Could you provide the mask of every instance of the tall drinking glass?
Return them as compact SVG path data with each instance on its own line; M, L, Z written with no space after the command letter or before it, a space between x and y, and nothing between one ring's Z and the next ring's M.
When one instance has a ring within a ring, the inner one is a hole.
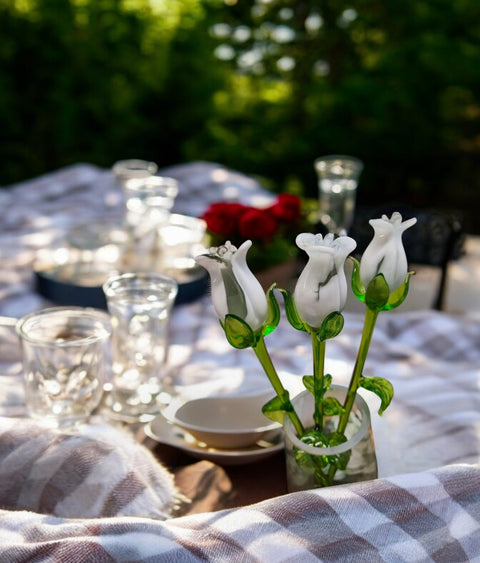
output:
M343 235L347 233L352 224L355 209L356 193L359 178L363 168L363 163L358 159L350 156L336 155L330 155L316 158L314 165L317 174L319 193L319 219L329 231L337 235Z
M125 259L126 263L124 269L131 271L159 271L162 266L162 247L160 235L160 228L167 224L178 192L178 184L175 178L156 176L150 176L145 178L130 179L124 184L125 206L125 227L129 238L128 249Z
M178 289L177 283L172 278L152 273L129 273L112 277L103 286L112 323L113 363L113 379L107 386L106 405L111 415L115 418L129 422L150 420L170 398L170 387L167 368L168 328L169 317Z

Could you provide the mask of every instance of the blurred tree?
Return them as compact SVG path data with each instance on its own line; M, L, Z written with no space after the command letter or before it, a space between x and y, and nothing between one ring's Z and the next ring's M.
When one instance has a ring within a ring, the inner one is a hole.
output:
M453 3L446 0L411 1L345 0L250 0L227 4L213 31L218 41L217 56L232 68L230 88L218 97L218 111L211 125L212 151L222 150L220 159L244 170L274 178L278 190L292 184L302 185L306 194L316 196L316 182L312 165L314 158L322 154L342 153L359 156L366 164L359 191L359 199L366 202L378 200L398 200L423 206L435 204L453 206L471 201L474 195L472 179L460 179L463 174L478 172L480 152L479 122L480 118L480 4L474 0Z
M107 166L119 158L137 157L155 160L160 166L198 159L215 161L260 177L275 191L288 190L317 196L313 160L321 154L343 153L358 156L366 163L359 187L359 202L396 201L423 206L475 208L480 190L480 5L479 0L388 0L63 0L0 0L0 184L6 184L80 160Z
M153 158L161 165L181 160L183 135L188 137L189 131L200 131L210 113L214 92L218 85L213 58L213 47L208 34L204 34L207 3L196 0L172 0L162 3L146 0L0 0L0 158L0 184L18 180L77 161L87 161L108 167L117 159L130 157ZM207 68L202 78L191 74ZM181 123L187 130L179 134ZM187 65L193 72L184 72Z

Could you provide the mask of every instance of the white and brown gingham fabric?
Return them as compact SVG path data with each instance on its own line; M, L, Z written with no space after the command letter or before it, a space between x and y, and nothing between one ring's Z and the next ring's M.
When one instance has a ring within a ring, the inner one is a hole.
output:
M70 518L131 515L165 519L172 515L183 499L175 487L173 475L157 461L149 451L135 442L131 434L105 424L89 425L76 434L64 434L49 430L27 419L20 419L0 417L0 507L17 510L24 509L41 513Z
M480 560L480 312L455 316L428 310L380 314L364 373L388 378L396 388L393 403L382 417L377 416L378 399L370 394L363 394L371 407L380 478L375 481L287 495L246 507L161 520L154 513L163 502L155 494L145 499L153 514L123 502L102 503L108 510L91 513L91 507L81 506L74 518L59 511L65 501L54 487L58 477L70 487L68 497L81 492L97 476L107 498L114 485L104 460L125 454L113 438L99 449L103 455L78 461L74 440L55 444L66 463L52 466L51 499L45 492L46 482L34 481L33 476L47 457L31 455L49 440L34 428L22 437L20 424L9 437L11 418L25 415L18 341L10 326L0 326L0 420L0 494L0 562L41 561L167 561L268 561L431 562L456 563ZM111 172L87 165L77 165L0 191L0 315L16 317L51 304L34 292L32 266L36 250L55 243L69 227L88 220L118 218L122 206ZM180 393L186 396L249 393L270 387L252 352L235 350L227 343L208 296L174 309L170 329L170 361ZM195 194L195 198L185 191L178 199L178 212L198 214L211 202L230 197L249 203L256 193L250 180L216 165L199 163L171 169ZM283 318L278 329L266 340L285 385L294 393L301 387L301 375L311 373L310 343L306 334L292 330ZM333 341L327 343L327 370L341 384L348 380L362 328L362 315L345 313L345 330ZM153 485L132 456L130 469L139 481ZM85 449L103 444L99 434L85 437ZM142 446L131 444L141 458ZM33 504L20 504L19 499L29 499ZM75 474L75 459L82 470ZM35 487L25 487L25 479Z
M480 469L472 466L452 466L437 470L328 489L295 493L246 507L161 521L148 519L119 517L114 518L67 520L25 512L0 511L0 560L14 563L26 561L79 562L210 562L354 562L430 562L459 563L480 560Z

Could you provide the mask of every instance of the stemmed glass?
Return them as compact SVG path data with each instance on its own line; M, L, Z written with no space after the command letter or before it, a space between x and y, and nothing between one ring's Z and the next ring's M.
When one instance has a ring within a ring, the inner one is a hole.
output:
M363 163L355 157L339 155L321 156L314 161L314 165L318 180L319 196L319 218L322 224L332 233L338 236L347 234L352 223L354 214L358 181L363 168Z

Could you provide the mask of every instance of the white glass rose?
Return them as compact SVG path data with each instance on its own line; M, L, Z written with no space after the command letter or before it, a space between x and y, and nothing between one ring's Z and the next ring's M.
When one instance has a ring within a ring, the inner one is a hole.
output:
M252 347L277 395L262 408L265 415L282 423L286 415L290 418L299 437L317 446L333 446L346 440L344 434L359 386L371 391L380 398L379 415L387 408L393 397L393 385L384 378L363 376L363 371L378 313L398 307L406 298L412 272L408 272L407 260L402 240L402 233L417 222L415 218L403 222L400 213L393 213L392 217L383 216L369 221L374 230L374 236L359 262L353 257L352 289L357 298L366 304L363 332L345 401L342 405L336 398L325 396L332 382L332 375L324 373L326 341L340 334L344 323L342 313L347 297L347 283L344 263L357 244L350 237L304 233L297 236L296 245L308 254L308 261L296 284L293 294L273 284L265 295L258 281L248 268L246 257L252 241L245 241L238 250L228 242L223 246L211 249L209 254L198 256L195 260L210 273L214 308L230 344L237 348ZM263 339L276 328L280 320L280 308L275 296L275 289L282 293L287 317L292 327L310 333L313 353L313 375L303 376L303 384L314 396L314 413L315 429L306 432L274 367ZM319 483L332 484L335 472L345 460L331 458L327 474L320 475ZM338 426L335 433L323 434L324 417L338 415ZM324 472L323 465L317 471Z

